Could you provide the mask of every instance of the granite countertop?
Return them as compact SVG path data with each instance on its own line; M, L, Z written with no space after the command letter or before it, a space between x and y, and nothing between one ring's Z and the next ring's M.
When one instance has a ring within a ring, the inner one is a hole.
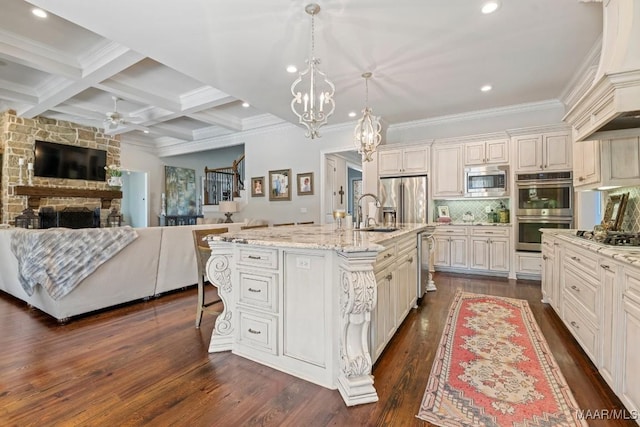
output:
M415 234L419 232L433 232L433 225L423 224L398 224L397 230L389 232L379 232L365 231L345 228L341 231L336 230L334 223L326 225L298 225L274 227L257 228L206 236L209 241L220 241L253 245L277 247L334 250L344 252L381 251L385 247L384 242L410 233Z
M475 221L471 222L463 222L441 223L432 223L432 225L439 226L486 226L509 227L513 225L510 223L492 223L484 222Z
M636 246L617 246L604 244L593 240L583 238L576 235L576 230L540 229L544 233L551 234L559 238L570 242L578 246L599 254L613 259L625 263L640 267L640 247Z

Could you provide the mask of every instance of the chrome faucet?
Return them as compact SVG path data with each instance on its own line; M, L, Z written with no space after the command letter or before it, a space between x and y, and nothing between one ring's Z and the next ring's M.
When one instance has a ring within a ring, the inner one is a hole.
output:
M356 229L360 229L360 223L362 216L362 210L361 201L364 197L368 196L373 198L376 202L376 207L380 208L381 203L377 196L371 193L362 194L357 200L355 211L354 226ZM375 225L375 219L370 217L367 221L367 226L369 226L369 219L373 219Z

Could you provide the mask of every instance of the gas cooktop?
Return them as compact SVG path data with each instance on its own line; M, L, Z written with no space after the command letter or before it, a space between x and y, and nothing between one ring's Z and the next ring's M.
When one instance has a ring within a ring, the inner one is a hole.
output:
M593 231L584 231L578 231L577 235L586 239L593 240L605 244L615 246L640 246L640 233L616 231L608 231L604 237L605 238L599 238L595 236Z

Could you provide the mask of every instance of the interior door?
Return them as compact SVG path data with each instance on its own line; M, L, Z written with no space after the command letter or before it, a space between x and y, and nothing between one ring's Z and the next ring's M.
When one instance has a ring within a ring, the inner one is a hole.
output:
M123 215L124 223L133 227L148 227L149 220L148 191L148 174L145 172L133 172L123 174L123 184L122 188L123 196L121 209Z
M336 160L328 155L325 159L325 170L324 177L325 175L324 190L324 209L325 223L333 223L333 211L338 205L336 183L337 185L337 173Z

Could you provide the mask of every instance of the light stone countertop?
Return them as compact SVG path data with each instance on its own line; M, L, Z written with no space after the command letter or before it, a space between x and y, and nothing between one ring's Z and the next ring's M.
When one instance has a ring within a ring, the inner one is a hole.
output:
M333 223L326 225L298 225L274 227L257 228L206 236L210 242L220 241L262 246L312 249L333 250L344 252L359 252L374 251L378 252L384 249L384 242L410 233L415 234L422 232L433 233L434 225L424 224L399 224L396 231L386 232L358 231L352 228L338 231Z
M435 222L430 224L440 227L453 226L484 226L507 227L511 227L513 223L492 223L484 222L475 221L471 222L461 222L443 223L439 223Z
M576 230L564 230L560 231L556 229L541 229L542 233L551 234L563 240L568 241L578 246L599 254L633 266L640 267L640 246L617 246L604 244L596 241L583 238L576 235Z

